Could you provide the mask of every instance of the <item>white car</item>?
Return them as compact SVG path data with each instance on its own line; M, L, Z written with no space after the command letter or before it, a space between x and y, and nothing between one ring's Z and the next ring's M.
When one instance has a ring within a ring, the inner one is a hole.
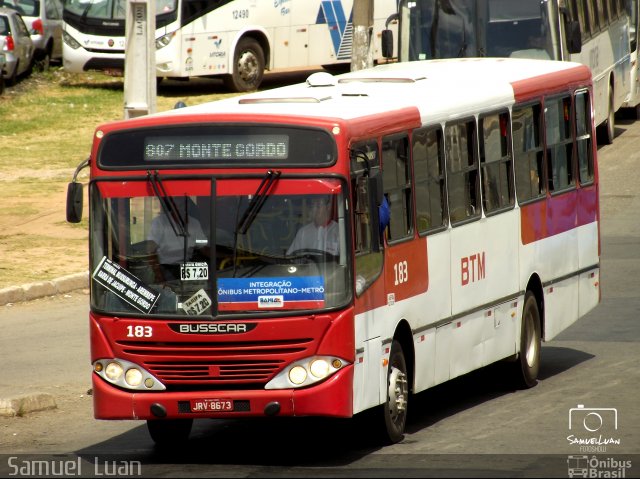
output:
M9 86L15 85L19 76L31 74L33 65L35 48L27 28L22 18L19 13L12 9L6 8L0 8L0 45L2 45L2 51L6 58L6 65L3 76Z
M62 16L63 6L61 0L0 0L2 6L16 10L22 17L29 31L35 47L35 65L41 70L47 70L51 60L62 61Z

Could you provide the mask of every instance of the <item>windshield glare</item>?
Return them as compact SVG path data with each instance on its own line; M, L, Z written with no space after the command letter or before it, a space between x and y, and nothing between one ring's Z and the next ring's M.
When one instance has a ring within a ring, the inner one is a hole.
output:
M551 23L547 17L547 2L539 0L521 0L516 2L512 0L427 0L420 2L405 0L400 8L405 30L401 37L401 59L418 60L441 58L472 57L516 57L542 59L556 59L554 36L548 27Z
M126 0L67 0L64 7L66 11L86 18L124 20L126 15ZM177 6L177 0L156 0L156 14L160 14L169 13L175 11Z
M347 258L344 197L339 182L331 179L331 189L299 193L270 193L255 201L253 194L226 194L234 188L227 188L224 195L213 198L204 191L195 195L172 193L172 184L166 180L161 183L169 194L154 194L153 189L145 187L147 196L125 195L124 189L109 191L108 185L92 186L91 248L92 306L99 310L112 313L179 315L210 315L244 312L265 312L331 308L344 304L351 296L350 276ZM279 180L278 186L286 182Z

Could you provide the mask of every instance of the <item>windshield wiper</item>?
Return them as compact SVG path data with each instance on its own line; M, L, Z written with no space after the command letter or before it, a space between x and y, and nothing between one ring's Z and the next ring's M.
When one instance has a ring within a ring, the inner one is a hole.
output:
M237 258L238 234L245 234L252 224L267 198L271 188L282 172L278 171L268 170L265 176L259 185L241 219L237 223L234 232L233 265L234 270L233 275L235 277Z
M81 21L84 22L85 22L88 15L89 10L90 10L94 3L94 0L90 0L86 6L85 6L81 15Z
M242 217L236 226L236 234L239 229L240 233L244 235L251 225L266 200L269 191L273 184L279 177L281 173L280 171L269 170L259 185Z
M167 194L157 170L153 174L149 171L147 171L147 175L155 195L158 199L162 208L175 235L179 236L188 237L187 223L180 213L172 197L167 195Z

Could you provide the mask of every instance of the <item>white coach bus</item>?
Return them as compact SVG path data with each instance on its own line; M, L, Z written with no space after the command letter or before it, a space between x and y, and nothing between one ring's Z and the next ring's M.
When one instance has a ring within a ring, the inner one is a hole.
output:
M352 20L353 0L156 0L156 61L158 77L183 78L198 76L222 76L228 88L234 91L246 91L256 89L261 83L265 70L322 65L326 66L350 62L352 49ZM125 50L125 26L126 0L66 0L64 8L64 43L63 54L64 70L72 72L98 70L117 75L123 73ZM381 58L379 34L384 27L386 18L396 10L396 0L374 0L374 59Z

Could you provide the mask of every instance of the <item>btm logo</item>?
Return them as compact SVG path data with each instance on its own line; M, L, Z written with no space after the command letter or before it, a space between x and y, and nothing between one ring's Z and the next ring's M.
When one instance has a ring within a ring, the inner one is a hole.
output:
M621 441L616 437L618 426L618 414L616 408L587 408L581 404L574 408L569 409L569 430L573 432L567 437L569 444L574 444L579 446L582 453L587 453L606 452L607 445L619 445Z

